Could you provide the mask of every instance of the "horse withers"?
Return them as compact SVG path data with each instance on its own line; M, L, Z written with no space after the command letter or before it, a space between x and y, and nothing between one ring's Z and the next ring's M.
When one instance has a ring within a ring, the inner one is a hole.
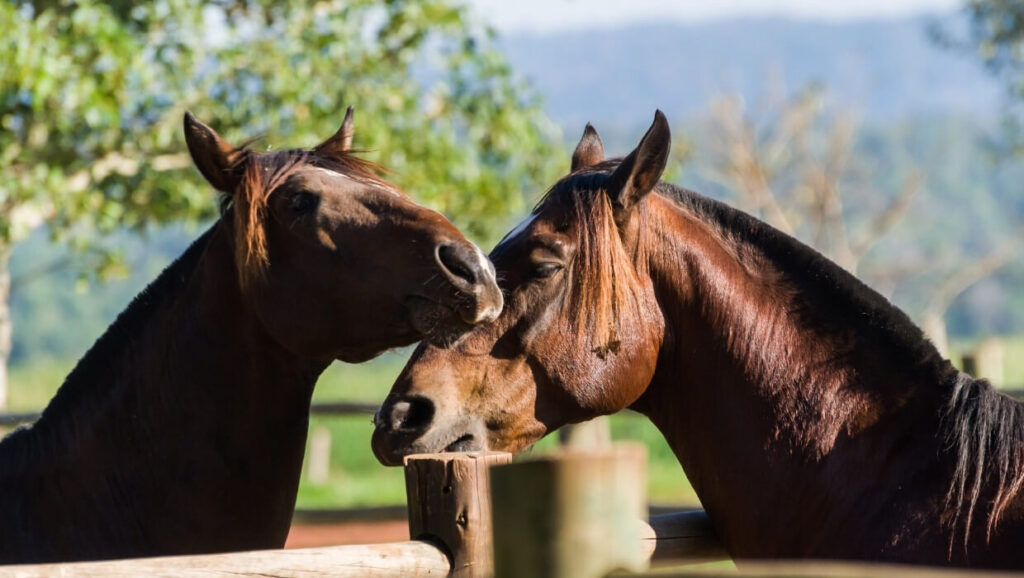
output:
M529 217L496 246L491 255L506 293L506 309L495 322L475 328L451 349L420 345L378 414L373 449L383 464L397 464L407 453L488 449L519 452L560 426L629 407L648 416L669 442L728 551L735 558L827 558L1024 569L1024 406L953 368L904 314L849 273L796 240L731 207L659 181L668 157L671 133L660 112L637 148L623 159L607 161L598 135L589 124L572 158L571 172L549 190Z
M310 400L317 377L335 359L359 363L391 348L421 340L445 346L474 325L495 319L503 304L493 271L483 254L438 213L420 206L378 176L377 167L351 153L352 117L350 108L339 131L314 149L258 153L247 147L236 148L188 113L183 121L188 148L199 171L224 197L222 217L131 303L79 362L35 425L14 431L0 443L0 563L51 562L275 548L284 545L294 507L305 445Z

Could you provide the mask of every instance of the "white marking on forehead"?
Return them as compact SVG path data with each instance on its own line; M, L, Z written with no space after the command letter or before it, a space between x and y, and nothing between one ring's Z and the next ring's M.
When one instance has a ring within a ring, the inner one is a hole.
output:
M331 176L335 176L344 178L350 180L355 180L347 175L333 171L329 169L321 167L313 167L313 169L324 173Z
M385 184L369 180L362 179L341 173L322 167L313 167L313 169L324 173L330 176L343 178L348 180L365 184L371 184L392 194L401 197L402 195L396 190Z
M499 245L503 244L506 240L510 240L515 237L523 233L533 222L537 218L537 214L531 214L511 231L503 237L501 241L499 241Z

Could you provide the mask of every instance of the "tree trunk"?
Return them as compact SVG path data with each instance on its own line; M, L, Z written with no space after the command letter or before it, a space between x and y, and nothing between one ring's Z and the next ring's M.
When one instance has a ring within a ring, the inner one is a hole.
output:
M8 395L8 362L12 347L12 331L13 321L10 306L10 273L9 269L10 247L0 245L0 412L6 411Z

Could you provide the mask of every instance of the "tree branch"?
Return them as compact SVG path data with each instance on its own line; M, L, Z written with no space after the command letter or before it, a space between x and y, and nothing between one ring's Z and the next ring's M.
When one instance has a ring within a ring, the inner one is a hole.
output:
M993 252L961 269L946 279L932 295L924 311L926 315L932 315L943 316L956 298L976 283L992 275L1019 254L1019 248L1024 236L1024 230L1020 230L1003 241Z

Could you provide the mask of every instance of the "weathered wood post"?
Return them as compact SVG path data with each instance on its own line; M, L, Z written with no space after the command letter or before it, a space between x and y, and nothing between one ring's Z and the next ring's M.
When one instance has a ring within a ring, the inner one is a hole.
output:
M976 360L977 377L981 377L989 380L994 387L1001 387L1005 385L1004 372L1004 348L1001 340L996 337L991 337L984 340L979 344L974 353Z
M496 577L598 577L616 570L643 571L647 564L647 555L641 541L643 524L638 521L645 517L646 448L638 444L617 444L604 449L566 449L513 464L494 468L491 473Z
M437 543L445 549L451 559L451 575L458 577L488 577L493 575L492 522L488 468L495 464L507 464L511 462L511 454L500 452L471 452L415 455L404 458L410 534L412 540L428 540Z
M610 422L608 416L599 416L587 421L564 426L558 430L558 438L561 445L573 448L605 448L611 445Z
M330 469L331 435L327 427L321 425L313 429L310 440L307 475L310 482L316 485L325 485L329 480Z

